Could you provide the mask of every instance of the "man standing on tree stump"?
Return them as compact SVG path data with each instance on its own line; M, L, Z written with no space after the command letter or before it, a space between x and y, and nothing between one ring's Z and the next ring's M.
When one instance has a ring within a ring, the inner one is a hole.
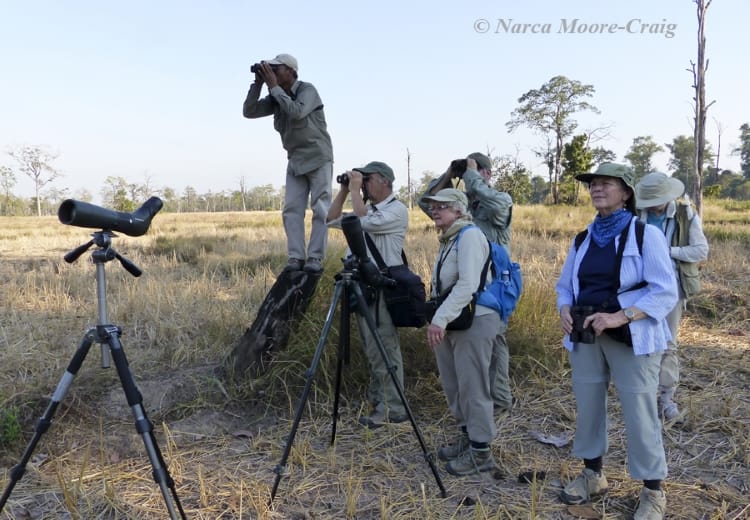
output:
M283 147L287 152L288 159L285 189L285 200L282 216L287 239L288 261L284 271L304 271L317 274L322 273L327 243L326 217L331 201L332 164L333 160L332 144L329 136L321 98L313 85L298 80L298 64L296 59L288 54L279 54L274 59L260 62L250 67L255 76L243 106L243 115L247 118L257 118L274 115L274 129L280 133ZM304 220L308 197L313 215L309 248L305 250L305 225ZM264 82L268 88L268 95L260 100L260 93Z

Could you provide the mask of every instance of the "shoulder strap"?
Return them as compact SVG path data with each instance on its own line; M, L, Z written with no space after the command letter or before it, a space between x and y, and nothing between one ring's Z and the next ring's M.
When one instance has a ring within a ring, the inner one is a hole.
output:
M374 258L378 267L382 270L388 267L385 263L380 253L368 232L364 232L365 239L368 247ZM405 264L408 268L408 262L404 251L402 248L401 255L404 266Z
M491 263L492 255L492 246L488 239L487 242L489 247L488 256L480 276L479 285L475 294L481 292L486 282L487 272ZM438 294L439 296L441 291L440 282L440 273L443 262L439 260L436 271L436 285ZM465 230L477 226L469 225L460 229L454 242L451 246L455 245L458 252L458 244L460 236Z
M636 233L636 241L638 246L639 252L642 256L644 234L645 230L645 223L639 219L636 222L635 235ZM575 248L577 250L586 238L588 234L588 229L584 229L584 230L577 234L574 240Z
M574 240L575 247L576 251L578 250L580 246L588 235L588 229L584 229L584 230L577 234Z

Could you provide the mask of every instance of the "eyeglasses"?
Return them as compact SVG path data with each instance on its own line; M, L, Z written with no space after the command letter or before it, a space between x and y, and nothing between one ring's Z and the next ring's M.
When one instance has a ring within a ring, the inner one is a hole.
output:
M440 204L431 205L430 207L430 211L438 211L447 209L452 207L450 204L446 203L442 203Z

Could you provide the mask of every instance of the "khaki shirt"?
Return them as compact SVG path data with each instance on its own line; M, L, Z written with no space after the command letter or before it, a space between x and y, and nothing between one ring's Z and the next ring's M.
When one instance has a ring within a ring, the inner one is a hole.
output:
M259 99L262 84L252 83L243 106L243 115L247 118L257 118L274 115L274 127L280 134L283 147L287 151L289 174L302 175L315 170L327 163L333 161L332 143L328 133L322 101L315 87L310 83L295 81L289 95L278 85L269 90L269 96Z

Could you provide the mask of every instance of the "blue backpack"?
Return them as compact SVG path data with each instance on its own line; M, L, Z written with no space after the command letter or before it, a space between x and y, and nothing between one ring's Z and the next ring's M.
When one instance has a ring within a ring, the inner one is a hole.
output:
M488 240L490 248L490 253L482 275L482 281L486 278L488 263L492 274L492 281L478 294L477 304L491 308L498 312L502 320L507 324L509 318L514 311L523 289L523 282L520 265L516 262L512 262L507 251L502 245ZM461 229L456 239L456 248L462 231L475 226L471 225Z

